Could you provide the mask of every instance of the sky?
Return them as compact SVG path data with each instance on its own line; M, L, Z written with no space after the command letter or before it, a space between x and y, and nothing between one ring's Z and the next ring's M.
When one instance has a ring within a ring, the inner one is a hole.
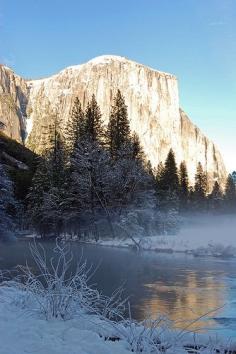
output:
M51 75L68 66L83 63L99 55L110 54L123 56L161 71L169 72L176 75L179 81L180 103L193 122L198 125L205 134L216 143L222 154L229 172L236 169L236 6L236 0L92 0L0 0L0 62L10 67L18 74L28 78L38 78Z

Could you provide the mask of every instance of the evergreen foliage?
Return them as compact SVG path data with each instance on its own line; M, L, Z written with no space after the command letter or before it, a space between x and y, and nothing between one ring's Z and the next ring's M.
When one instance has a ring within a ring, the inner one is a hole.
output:
M88 104L85 112L84 129L85 138L90 141L95 142L101 143L104 142L105 136L101 112L96 100L95 95L93 95L91 100Z
M15 215L16 203L14 196L13 187L13 185L2 164L1 162L0 165L0 240L7 240L12 234L16 225L13 222L13 216Z
M178 210L179 204L179 188L178 169L176 164L174 152L171 148L166 159L164 167L159 164L158 168L157 185L157 191L159 198L160 208L167 211L173 209Z
M224 196L225 203L225 207L228 212L235 212L236 210L236 189L234 181L231 174L229 174L226 182L225 191L225 198Z
M182 211L186 211L188 206L189 194L189 186L188 175L186 165L184 161L182 161L180 165L179 174L179 192L180 204L180 208Z
M218 213L223 211L223 193L221 188L218 182L216 180L215 182L212 191L209 196L208 198L209 202L209 210L213 212L214 213Z
M70 114L64 134L66 152L68 157L72 156L77 145L80 139L84 138L85 126L84 128L85 122L85 115L82 109L81 104L78 98L79 97L76 97L74 103L71 114Z
M125 145L129 144L131 136L129 123L128 118L127 107L124 98L119 89L116 95L112 107L107 130L106 135L106 141L112 158L117 158L120 151ZM134 141L136 139L134 136Z
M208 189L207 175L205 171L204 171L201 163L199 161L197 168L196 174L195 177L195 181L193 199L193 209L197 211L204 210L206 210L207 206L207 187Z

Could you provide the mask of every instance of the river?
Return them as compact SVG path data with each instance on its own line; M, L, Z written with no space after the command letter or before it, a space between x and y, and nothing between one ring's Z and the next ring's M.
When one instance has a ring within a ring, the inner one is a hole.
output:
M129 300L131 304L132 317L138 320L142 320L148 317L154 318L164 314L170 318L177 327L184 328L187 324L194 322L190 328L194 330L211 331L236 338L236 259L226 260L207 257L198 257L182 254L170 254L156 253L152 251L137 252L127 249L112 248L78 243L74 242L70 244L74 257L74 264L83 252L83 258L87 259L88 265L99 266L92 279L92 283L94 284L107 295L111 294L117 287L123 284L125 288L125 296L129 296ZM34 267L27 240L0 244L0 269L12 269L17 265L25 265L26 261L32 267ZM51 257L54 243L48 241L42 243ZM206 313L210 313L195 323L194 320Z

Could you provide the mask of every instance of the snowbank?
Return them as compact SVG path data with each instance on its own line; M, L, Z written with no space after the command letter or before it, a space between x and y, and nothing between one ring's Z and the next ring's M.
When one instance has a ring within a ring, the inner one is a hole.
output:
M25 303L24 298L27 294L10 283L4 283L0 288L0 324L1 342L0 353L5 354L21 354L26 353L49 354L111 354L140 353L139 348L144 347L143 354L152 354L151 347L148 347L148 340L154 332L151 328L151 332L142 326L135 323L130 323L126 326L123 324L117 324L107 321L101 319L97 316L83 312L79 316L67 321L59 320L52 320L48 321L39 316L37 313L34 301L29 301ZM181 336L181 333L177 333L166 328L162 328L159 332L159 337L166 348L165 354L179 354L187 351L186 347L202 346L201 353L211 353L212 348L236 348L233 343L224 342L215 337L210 339L202 336L198 337L187 333ZM160 349L154 352L161 353L161 346ZM136 350L130 351L135 348Z
M12 287L2 286L0 289L0 325L1 341L0 354L16 354L31 353L44 354L64 354L68 353L73 354L112 354L110 353L118 354L129 353L122 342L105 341L99 334L99 329L102 333L101 327L102 325L96 317L81 315L80 319L74 319L66 321L57 320L47 321L36 315L32 314L29 308L22 309L20 304L23 294L18 290Z

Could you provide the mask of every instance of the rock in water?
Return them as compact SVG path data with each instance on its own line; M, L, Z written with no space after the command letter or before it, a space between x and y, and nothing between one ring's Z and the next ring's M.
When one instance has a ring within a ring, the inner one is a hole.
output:
M190 182L193 183L197 162L201 162L204 168L208 172L210 185L216 179L222 184L226 177L226 170L222 157L214 144L208 139L203 134L190 120L186 114L180 109L179 103L178 82L174 75L160 72L122 57L116 56L101 56L81 65L68 67L57 74L45 79L29 81L24 80L11 73L8 80L6 91L13 99L18 109L18 121L16 115L11 119L12 125L7 127L7 132L11 135L14 124L19 125L25 113L25 104L27 104L27 119L23 120L25 125L23 130L27 128L28 134L27 144L36 152L40 152L43 147L43 128L54 111L58 111L65 125L72 108L75 97L78 96L84 108L94 93L104 117L104 123L108 123L110 106L117 89L120 89L126 100L131 129L138 134L146 155L154 167L165 160L170 148L174 150L177 162L186 161ZM28 93L24 96L17 94L19 88L21 92ZM14 86L12 82L18 80L18 84ZM4 87L4 82L0 82L0 86ZM7 89L12 86L12 90Z

